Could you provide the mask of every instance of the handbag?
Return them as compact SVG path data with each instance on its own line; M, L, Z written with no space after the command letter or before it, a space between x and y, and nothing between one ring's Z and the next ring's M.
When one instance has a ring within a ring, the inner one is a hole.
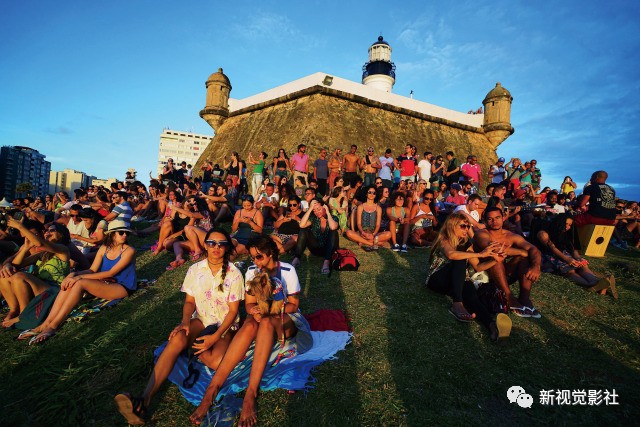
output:
M484 283L479 287L477 292L480 302L492 313L496 314L501 313L508 314L510 306L505 294L494 283Z

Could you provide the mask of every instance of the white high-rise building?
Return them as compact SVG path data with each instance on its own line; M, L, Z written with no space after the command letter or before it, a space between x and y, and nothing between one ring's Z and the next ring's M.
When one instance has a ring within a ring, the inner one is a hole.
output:
M174 164L178 167L183 160L189 164L194 165L200 156L211 141L214 136L198 134L182 131L164 129L160 136L159 153L158 158L157 175L161 174L163 168L167 163L168 158L174 159Z

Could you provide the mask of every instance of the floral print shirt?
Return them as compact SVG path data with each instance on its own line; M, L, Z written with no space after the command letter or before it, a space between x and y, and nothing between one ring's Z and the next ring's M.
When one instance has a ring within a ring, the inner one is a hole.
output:
M192 318L201 320L205 327L211 325L220 325L229 311L229 303L244 300L245 292L243 276L236 266L229 261L222 291L218 290L222 279L222 270L218 271L215 276L211 272L206 258L190 267L185 277L181 291L195 298L196 310ZM239 314L234 321L234 327L239 324Z

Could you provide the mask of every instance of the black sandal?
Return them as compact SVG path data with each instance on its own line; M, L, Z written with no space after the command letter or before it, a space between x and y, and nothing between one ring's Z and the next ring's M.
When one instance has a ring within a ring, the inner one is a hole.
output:
M114 399L119 412L124 416L129 424L134 425L144 425L147 418L147 409L144 403L144 399L140 397L133 397L128 393L122 393L117 395L116 395Z

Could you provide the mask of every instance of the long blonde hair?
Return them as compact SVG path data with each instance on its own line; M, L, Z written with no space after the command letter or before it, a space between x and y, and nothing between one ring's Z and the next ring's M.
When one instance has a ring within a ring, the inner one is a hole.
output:
M430 261L432 260L437 250L442 246L442 242L445 241L454 249L458 247L461 243L465 243L469 238L460 239L456 234L455 229L459 224L464 222L468 224L470 222L464 213L460 212L456 212L449 215L448 217L442 226L437 237L432 246L430 256Z

